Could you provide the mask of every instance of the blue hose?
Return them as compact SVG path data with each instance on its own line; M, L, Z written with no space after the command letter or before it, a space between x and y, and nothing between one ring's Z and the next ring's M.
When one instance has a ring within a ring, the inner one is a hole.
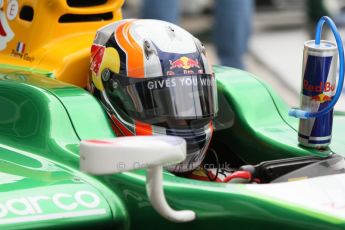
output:
M310 112L298 109L290 109L289 114L291 116L304 119L311 118L313 118L321 116L331 111L337 102L341 94L342 88L343 88L344 74L344 52L342 40L338 31L333 21L328 17L327 16L323 16L319 21L317 25L316 31L315 42L316 45L320 45L322 27L325 21L331 29L335 38L337 45L338 49L339 61L339 77L338 86L335 94L332 100L329 105L325 108L317 112Z

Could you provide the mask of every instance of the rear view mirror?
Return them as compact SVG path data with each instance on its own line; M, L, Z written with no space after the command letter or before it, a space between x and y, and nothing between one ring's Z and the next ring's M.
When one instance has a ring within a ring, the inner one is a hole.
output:
M111 139L99 140L83 140L80 145L80 169L85 172L96 175L103 175L124 172L138 169L147 168L146 189L151 202L156 211L169 220L176 222L185 222L195 220L195 213L189 210L177 211L173 210L168 204L165 198L163 190L162 171L164 166L181 162L186 158L186 143L183 138L172 136L133 136L131 137L119 137Z
M134 136L132 137L121 137L105 140L90 140L82 141L80 147L80 163L81 170L97 175L102 175L123 172L155 166L165 166L169 164L173 164L178 163L184 160L186 155L186 144L184 139L170 136Z

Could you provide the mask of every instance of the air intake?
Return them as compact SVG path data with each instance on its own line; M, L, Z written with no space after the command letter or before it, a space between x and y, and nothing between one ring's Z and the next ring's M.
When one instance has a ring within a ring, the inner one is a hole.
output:
M30 6L24 5L21 10L19 15L20 19L27 21L32 21L34 16L34 11L32 7Z
M110 20L113 19L113 13L111 12L107 12L109 13L93 14L86 14L88 15L80 14L66 14L62 15L59 19L59 23L66 23L81 22L100 21Z
M67 0L67 5L71 7L88 7L102 5L106 3L108 1L106 0Z

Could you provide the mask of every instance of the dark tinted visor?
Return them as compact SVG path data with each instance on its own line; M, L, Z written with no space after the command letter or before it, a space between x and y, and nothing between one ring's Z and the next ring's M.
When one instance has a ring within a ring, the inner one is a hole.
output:
M204 118L212 116L216 113L217 107L216 84L214 75L206 74L202 74L182 76L167 76L151 78L133 78L112 74L109 80L103 82L107 94L112 104L122 104L123 109L131 116L136 119L144 121L150 119L160 117L172 117L176 119L191 119Z

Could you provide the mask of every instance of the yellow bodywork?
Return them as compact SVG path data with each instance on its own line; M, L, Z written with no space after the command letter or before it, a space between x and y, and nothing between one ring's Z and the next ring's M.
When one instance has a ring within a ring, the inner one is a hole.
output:
M84 6L80 6L68 5L68 2L75 2L77 1L59 0L0 0L1 4L0 13L0 21L2 28L0 28L0 60L2 64L8 64L44 70L52 71L57 79L66 82L77 85L85 88L89 69L90 55L91 46L97 29L105 25L122 18L121 8L124 0L96 0L94 5L91 0L86 0L92 5ZM33 12L33 16L31 22L25 14L29 7ZM84 17L87 21L78 21Z

